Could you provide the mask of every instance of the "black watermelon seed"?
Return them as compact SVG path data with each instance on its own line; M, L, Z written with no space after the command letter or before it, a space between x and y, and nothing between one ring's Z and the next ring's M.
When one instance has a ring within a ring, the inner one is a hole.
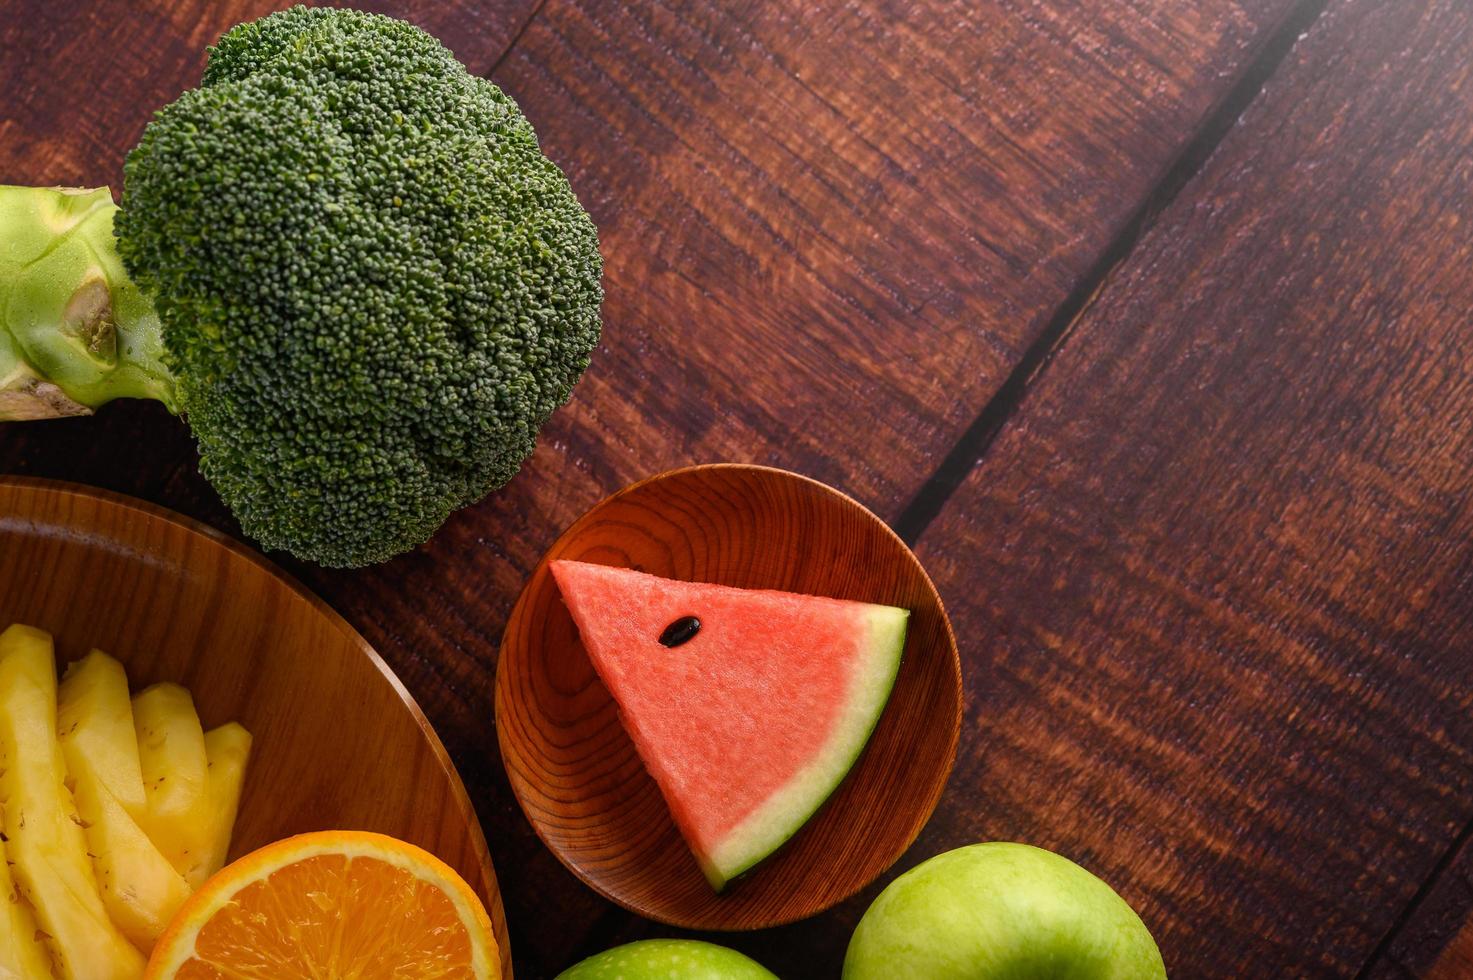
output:
M659 642L668 647L676 647L691 640L699 631L701 627L700 619L693 616L686 616L678 619L668 625L659 637Z

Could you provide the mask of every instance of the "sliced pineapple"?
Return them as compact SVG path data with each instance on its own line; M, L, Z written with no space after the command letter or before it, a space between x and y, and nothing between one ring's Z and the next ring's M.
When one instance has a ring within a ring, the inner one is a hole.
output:
M133 697L133 711L147 811L140 823L159 850L182 876L200 861L209 839L210 802L208 780L208 761L202 728L188 690L176 684L163 683L151 686Z
M56 678L51 636L39 630L17 625L0 634L0 794L4 799L4 825L18 890L30 905L61 975L66 980L132 980L142 975L144 958L111 922L104 906L71 797L64 784L65 770L60 747L56 740Z
M206 846L201 851L200 858L186 876L192 888L198 888L225 863L232 835L252 739L250 733L243 726L232 722L209 731L204 735L209 769L208 776L211 813Z
M52 974L50 954L38 938L36 922L28 905L21 897L11 876L3 841L4 834L0 834L0 980L51 980Z
M96 650L68 666L58 692L58 735L106 910L119 928L144 954L150 951L175 911L193 890L136 822L147 814L136 735L126 673L120 662Z
M89 766L112 796L134 820L142 820L147 810L127 678L124 668L117 660L98 650L94 650L85 657L68 665L58 691L58 736L64 747L73 747L89 761Z
M175 913L193 891L191 887L152 842L108 788L98 768L75 740L62 743L78 812L82 820L104 906L114 923L141 952L149 953Z

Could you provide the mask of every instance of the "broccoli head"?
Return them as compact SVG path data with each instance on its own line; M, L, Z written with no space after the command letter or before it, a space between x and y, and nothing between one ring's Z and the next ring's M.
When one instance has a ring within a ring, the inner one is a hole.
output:
M600 336L601 264L595 227L513 100L486 79L473 76L436 39L404 22L358 11L296 7L232 29L213 47L200 85L157 113L126 161L123 202L112 223L125 270L156 309L173 398L198 440L202 470L253 539L326 565L354 566L386 559L427 539L452 511L502 485L517 472L549 414L566 401Z

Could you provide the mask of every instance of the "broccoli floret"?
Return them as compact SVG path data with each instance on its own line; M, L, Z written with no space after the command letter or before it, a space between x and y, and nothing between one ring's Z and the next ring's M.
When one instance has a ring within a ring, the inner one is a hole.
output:
M326 565L351 566L383 560L426 540L451 512L509 481L533 449L536 433L584 371L600 333L601 264L595 227L513 101L488 80L472 76L436 39L404 22L358 11L297 7L230 30L212 50L201 85L157 113L126 162L123 202L114 224L125 269L157 309L175 398L198 440L203 471L253 539Z

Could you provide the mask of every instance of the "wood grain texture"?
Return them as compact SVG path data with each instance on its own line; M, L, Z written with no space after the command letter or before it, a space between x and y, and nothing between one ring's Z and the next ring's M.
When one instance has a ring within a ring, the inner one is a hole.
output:
M17 621L44 629L56 637L59 662L68 662L99 646L123 662L134 690L164 680L189 687L205 728L237 720L253 734L253 745L230 857L293 834L324 829L373 830L407 840L435 853L458 871L483 898L492 917L507 977L511 964L504 912L483 834L454 767L412 698L366 643L342 619L263 560L213 531L136 501L67 484L0 478L0 628Z
M909 847L939 800L954 760L962 710L960 668L956 643L935 588L907 547L873 513L826 486L784 471L760 467L723 465L674 470L622 491L583 516L554 544L519 598L501 643L496 696L499 741L513 789L539 835L567 866L607 897L644 916L688 928L751 929L783 924L822 912L868 885ZM861 758L821 810L776 854L717 894L706 881L621 725L616 705L596 675L548 567L560 558L636 569L668 578L835 597L898 606L911 611L904 657L888 704Z
M1427 976L1427 980L1464 980L1473 974L1473 926L1465 926L1442 951Z
M1368 980L1462 980L1473 975L1473 823L1465 829L1462 838L1404 914L1404 918L1383 941L1381 953L1364 972Z
M1275 0L1155 4L1149 18L1132 4L1083 0L761 3L550 0L502 64L496 80L519 100L599 224L606 261L608 335L576 399L549 430L555 454L534 489L565 523L612 489L667 467L722 458L796 468L871 502L887 517L897 513L992 394L1291 4ZM582 466L597 485L569 490L559 477Z
M122 164L153 112L199 81L208 47L229 27L291 5L290 0L96 0L5 0L0 26L0 183L121 187ZM461 0L373 0L340 6L355 6L401 17L432 31L474 71L485 73L496 63L536 6L536 0L500 0L492 5Z
M1160 939L1173 976L1347 976L1359 970L1473 814L1473 377L1470 193L1473 173L1473 9L1462 3L1393 4L1334 2L1201 174L1168 210L1082 318L983 461L919 545L969 650L970 716L954 782L976 791L946 800L913 855L989 838L1026 839L1077 858L1122 890Z

